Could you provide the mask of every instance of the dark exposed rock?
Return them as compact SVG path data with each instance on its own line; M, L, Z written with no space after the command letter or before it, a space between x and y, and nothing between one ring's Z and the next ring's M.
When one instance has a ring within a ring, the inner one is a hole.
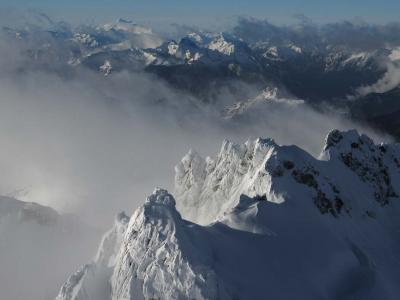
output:
M256 195L253 199L256 201L267 201L267 199L266 195Z
M379 148L380 151L384 153L386 153L387 150L386 149L384 145L380 145Z
M338 130L333 130L327 137L326 141L325 150L335 145L340 142L343 138L343 137L340 131Z
M367 216L371 218L376 219L376 213L372 211L368 210L367 209L366 214Z
M362 181L372 183L375 190L375 198L380 204L385 205L389 202L389 197L395 197L397 196L393 189L390 176L387 167L383 162L382 156L384 152L382 150L378 153L374 153L371 158L365 157L362 161L354 156L352 152L346 153L341 153L341 158L344 164L348 167L358 175Z
M294 168L295 164L291 161L286 160L283 162L283 166L287 169L290 170Z
M337 214L332 204L332 201L326 197L325 193L321 192L323 191L318 190L316 197L314 198L314 202L315 204L319 209L322 214L330 213L334 216L337 217Z
M304 184L310 187L312 187L316 189L318 188L318 184L313 174L304 172L299 170L294 170L292 173L294 179L299 183Z
M274 177L279 177L283 176L284 172L284 171L281 166L277 166L273 171L271 175Z
M344 203L342 199L336 196L335 199L335 210L338 211L336 212L340 214L341 210L344 205Z

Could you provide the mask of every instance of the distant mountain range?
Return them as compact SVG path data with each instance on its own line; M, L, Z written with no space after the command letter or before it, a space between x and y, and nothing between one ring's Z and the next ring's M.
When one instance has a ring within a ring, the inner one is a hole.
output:
M220 89L228 87L234 95L237 82L250 85L260 93L267 88L277 88L294 99L301 99L318 109L328 109L338 112L387 132L399 138L398 122L400 109L398 81L390 79L391 72L396 72L400 62L400 42L379 32L377 28L359 27L347 25L352 31L359 30L358 36L354 40L348 39L344 41L340 30L336 33L328 28L322 28L319 33L303 24L301 28L280 28L266 23L262 25L256 22L235 27L231 32L188 31L176 40L169 40L151 29L120 18L115 22L106 25L70 27L64 24L52 23L51 29L43 29L26 27L22 29L3 28L3 33L20 45L28 59L21 64L19 71L30 68L50 70L66 74L72 70L87 69L109 76L116 72L146 72L152 74L165 81L172 87L198 97L200 101L208 104L217 102ZM369 29L371 40L383 40L380 44L367 45ZM246 101L239 92L236 101ZM374 34L381 34L379 39Z

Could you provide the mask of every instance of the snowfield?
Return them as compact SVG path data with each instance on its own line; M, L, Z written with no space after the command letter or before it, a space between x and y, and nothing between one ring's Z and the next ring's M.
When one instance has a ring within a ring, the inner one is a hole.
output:
M68 279L61 289L56 300L121 299L398 299L400 271L400 198L400 146L396 144L377 145L369 138L354 131L342 132L335 130L328 135L321 156L317 159L295 146L280 146L270 139L258 139L238 145L225 141L217 157L204 159L191 150L176 167L175 198L165 190L157 188L130 218L123 214L118 215L113 228L105 235L93 262L83 267Z

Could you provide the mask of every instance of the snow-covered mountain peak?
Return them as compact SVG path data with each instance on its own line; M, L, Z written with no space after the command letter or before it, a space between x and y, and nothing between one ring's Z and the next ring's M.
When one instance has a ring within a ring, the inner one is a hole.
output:
M329 213L336 217L344 210L350 212L350 207L363 207L355 214L362 214L365 207L388 204L391 199L398 198L400 190L400 153L398 145L375 145L371 139L354 131L343 132L332 131L327 138L325 147L320 159L315 158L296 146L279 146L271 139L259 139L241 144L235 144L225 141L216 159L202 160L198 157L188 156L177 166L175 179L177 206L185 218L201 224L207 224L220 219L222 213L236 206L242 194L252 198L264 198L270 202L281 203L293 198L312 199L313 206L323 214ZM359 192L365 194L362 204L348 187L348 182L352 182ZM195 163L188 162L188 158L192 158Z
M102 260L97 259L91 264L86 266L70 278L60 291L57 300L75 300L94 299L98 300L115 299L218 299L218 287L215 274L209 266L211 255L201 243L203 233L194 224L190 224L182 220L174 205L175 200L166 190L157 189L147 199L144 205L136 210L127 226L125 221L122 225L117 222L113 229L104 236L100 248ZM196 241L192 236L197 232L200 240Z
M80 33L78 32L73 35L72 41L73 41L84 46L91 48L95 48L99 46L99 44L95 38L89 34L87 33Z
M336 299L340 295L356 295L355 299L376 299L378 295L388 299L396 299L398 288L399 264L397 256L400 245L397 239L400 207L399 197L393 194L390 205L382 205L376 198L376 191L386 191L386 180L380 181L379 172L367 172L370 180L363 180L364 173L334 157L318 160L296 146L280 146L270 139L254 139L238 145L225 140L216 159L203 159L192 149L176 167L176 199L165 190L157 188L134 213L130 219L123 215L113 228L103 239L96 261L84 267L69 279L60 292L58 300L154 299L264 299L267 293L275 299L316 298ZM399 168L392 162L400 157L397 145L384 145L386 150L379 150L383 145L376 145L366 136L361 136L355 131L344 132L334 131L328 135L325 151L364 151L385 153L373 168L386 167L393 191L399 191ZM363 155L356 167L370 166L370 156ZM186 220L195 220L208 226L201 226ZM363 145L354 149L355 141Z
M126 20L119 18L116 22L103 25L102 28L103 30L108 31L114 30L118 31L122 31L134 34L152 34L153 32L151 28L145 27L134 23L134 22Z
M293 106L305 104L304 100L295 99L286 93L281 90L277 87L268 87L263 90L256 96L252 98L242 101L237 102L230 106L226 107L223 113L224 118L229 119L242 115L262 105L288 105Z
M51 226L56 225L60 221L61 217L55 210L49 207L43 206L36 203L26 202L20 201L16 199L8 197L0 196L0 219L7 217L12 218L22 223L29 222L33 222L39 225L47 226Z
M180 163L176 166L175 185L175 194L178 200L177 205L179 210L185 218L202 224L206 224L218 219L224 211L235 206L239 198L240 194L245 193L250 196L263 195L270 187L270 182L265 182L265 186L259 183L255 184L258 179L267 160L275 153L278 146L272 139L260 139L250 140L242 144L236 144L226 140L222 144L220 152L215 159L208 158L204 159L192 152L185 156ZM270 196L270 200L276 202L282 202L283 200L280 196L273 193Z
M187 37L195 43L199 45L203 45L204 43L205 36L201 34L196 32L192 32L187 35Z
M175 207L175 200L165 189L157 188L156 188L154 192L146 199L146 204L158 204L167 206L171 207Z
M227 40L225 36L221 33L211 40L209 44L208 43L208 48L211 50L217 51L225 55L230 56L234 54L236 49L235 44L234 42Z
M390 52L389 59L393 61L399 61L400 59L400 47L396 47L396 48L390 50Z
M350 130L345 132L337 130L332 130L327 136L325 140L325 144L323 150L326 154L330 154L351 151L351 149L357 149L360 147L366 150L372 150L375 146L373 140L367 136L363 134L360 135L357 130Z
M150 299L162 297L168 299L203 298L202 293L208 283L212 286L203 271L195 269L192 259L196 256L196 251L187 235L183 221L175 208L175 200L166 190L157 189L148 198L145 204L136 211L132 217L127 229L124 241L121 246L111 280L112 299Z
M397 144L384 144L376 145L368 136L359 134L356 130L352 130L345 132L341 132L334 130L326 137L326 144L321 155L321 159L328 159L331 161L338 161L342 163L359 177L359 179L367 184L373 189L375 199L379 204L384 205L389 203L391 199L398 198L400 191L400 163L399 159L400 155L400 146Z
M193 32L183 37L178 43L171 41L166 42L156 50L163 58L161 63L165 65L184 64L194 64L198 62L206 64L217 64L217 65L233 63L233 62L242 63L246 65L254 64L254 59L251 54L251 51L246 44L242 41L225 33Z

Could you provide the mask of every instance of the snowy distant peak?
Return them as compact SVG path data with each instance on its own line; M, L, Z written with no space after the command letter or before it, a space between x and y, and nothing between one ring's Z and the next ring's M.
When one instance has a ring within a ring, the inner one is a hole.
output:
M179 64L191 64L200 59L204 55L204 51L191 39L187 37L183 37L179 42L179 43L173 40L165 42L160 46L153 51L151 48L146 50L155 55L155 59L152 64L172 65Z
M350 150L355 147L355 143L360 143L364 148L364 144L370 148L374 146L374 142L367 136L363 134L361 135L355 130L351 130L344 132L337 130L332 130L327 136L325 140L325 144L323 150L328 152L327 153L346 151Z
M305 103L304 100L296 99L283 91L277 87L268 87L263 90L256 96L252 98L242 101L237 102L230 106L226 107L223 113L224 118L229 119L242 115L253 109L257 109L261 105L277 104L280 105L301 105Z
M265 99L271 99L278 98L278 95L279 89L275 87L273 88L267 88L263 90L260 96Z
M174 41L165 42L162 46L157 49L158 54L165 54L170 56L174 59L171 60L166 59L163 64L171 64L182 63L191 64L198 62L209 64L219 64L231 61L237 61L244 64L253 63L252 60L251 51L244 42L228 34L223 33L192 32L184 37L177 43ZM173 60L178 58L178 62Z
M230 56L234 54L236 49L234 41L230 40L231 41L227 40L225 35L221 33L217 36L208 44L208 48L219 52L225 55Z
M362 51L346 47L342 47L329 45L322 46L314 45L298 45L292 42L276 42L274 43L258 43L251 46L252 50L260 54L265 59L275 63L300 60L305 59L312 59L317 64L322 63L324 67L324 71L327 72L340 70L346 67L360 69L367 67L372 64L387 59L392 52L388 50L382 49L371 51L364 50ZM397 55L393 52L394 57Z
M8 197L0 196L0 219L7 217L12 218L22 223L29 222L34 222L40 225L45 226L49 226L57 224L61 216L53 209L49 207L43 206L36 203L26 202L20 201L16 199Z
M153 32L151 28L146 27L136 24L131 21L126 20L119 18L116 22L103 25L101 28L106 31L112 31L110 30L121 31L126 32L134 34L152 34Z
M284 60L292 58L299 55L303 54L303 49L293 44L290 44L282 46L270 45L266 48L259 46L255 48L259 48L263 49L263 57L268 59L275 60Z
M400 59L400 47L396 47L396 48L390 50L390 53L389 58L393 61L399 61Z
M292 102L303 103L305 101L296 99L283 90L277 87L266 87L257 97L256 95L255 99L260 100L269 100L279 102L279 101L292 100Z
M204 46L207 39L206 35L202 34L203 33L192 32L187 35L187 38L194 42L196 44L200 46Z
M202 50L192 39L185 37L186 38L182 38L180 42L175 56L179 57L180 58L184 58L186 62L195 57L199 57L203 55Z
M112 65L110 61L109 60L105 60L103 65L100 66L99 69L104 75L104 76L108 76L112 71Z
M91 48L95 48L99 46L99 44L95 38L96 37L94 37L87 33L75 33L73 36L72 41L73 41L87 47Z
M168 54L172 56L174 56L177 52L178 48L179 50L179 46L175 41L171 41L166 44Z

